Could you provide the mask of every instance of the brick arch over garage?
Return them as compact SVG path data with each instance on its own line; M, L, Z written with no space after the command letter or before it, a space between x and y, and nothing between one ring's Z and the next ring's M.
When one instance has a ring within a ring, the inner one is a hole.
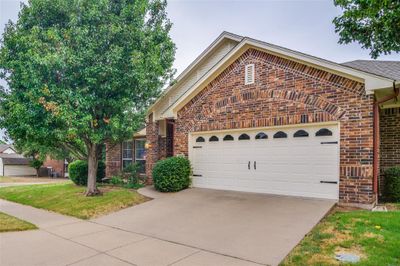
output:
M190 132L215 130L272 126L335 121L340 123L340 201L347 203L371 203L375 200L372 190L372 141L373 137L372 118L373 96L365 94L364 84L308 66L256 50L250 49L243 54L183 107L178 113L176 121L174 146L176 154L188 154L188 136ZM246 64L255 64L255 83L250 85L244 85L244 69Z
M261 127L308 123L312 123L332 121L338 121L345 116L346 112L336 105L330 103L318 96L311 96L291 90L279 90L281 91L270 90L262 91L256 90L243 93L237 96L231 96L218 101L212 105L201 103L192 105L181 117L188 115L192 117L184 125L186 132L240 128ZM239 115L230 115L229 110L235 109L235 102L241 102L242 108L247 109L251 109L254 105L259 105L257 114L253 114L253 119L247 119L243 122ZM209 114L213 113L229 117L224 121L209 122ZM271 112L275 106L280 106L277 111ZM273 115L259 115L263 113L270 113ZM290 110L291 109L296 109L296 111ZM194 116L190 115L193 112Z

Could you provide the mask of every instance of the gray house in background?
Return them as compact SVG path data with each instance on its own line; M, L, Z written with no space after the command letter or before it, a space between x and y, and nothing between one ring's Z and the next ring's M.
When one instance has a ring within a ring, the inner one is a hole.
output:
M11 145L5 144L0 144L0 176L32 176L36 175L36 170L29 165L30 159L24 157L23 155L16 153L15 149Z

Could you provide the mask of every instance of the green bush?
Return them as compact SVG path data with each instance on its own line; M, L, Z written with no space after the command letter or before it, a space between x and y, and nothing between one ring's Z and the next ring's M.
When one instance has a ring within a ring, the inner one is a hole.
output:
M191 182L190 176L191 172L191 168L189 160L183 157L171 157L157 162L154 167L152 172L154 184L155 188L159 191L164 192L174 192L179 191L185 189L189 187Z
M124 185L125 183L122 177L118 176L112 176L109 181L110 184L117 186Z
M393 167L385 170L384 175L384 194L385 198L389 201L400 202L400 167Z
M82 186L87 185L88 173L88 164L86 161L80 160L76 160L69 164L68 169L69 178L77 185L81 185ZM104 162L100 161L99 160L98 167L96 181L100 183L105 176L105 166Z
M126 178L126 183L124 187L132 189L137 189L143 187L144 187L145 182L145 178L140 178L140 171L142 166L138 163L132 163L127 166L123 169L123 173L125 180Z
M138 178L139 174L140 168L141 167L139 163L132 163L128 165L123 169L124 176L127 178Z

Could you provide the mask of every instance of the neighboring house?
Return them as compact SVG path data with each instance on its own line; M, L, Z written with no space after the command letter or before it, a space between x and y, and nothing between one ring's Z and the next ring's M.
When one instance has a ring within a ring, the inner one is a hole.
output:
M36 170L29 165L30 159L26 158L22 155L17 153L13 146L8 144L0 144L0 176L32 176L36 175Z
M398 94L400 85L400 61L366 61L360 60L340 64L246 37L224 32L191 64L149 109L145 134L139 136L141 143L137 145L142 153L143 142L146 137L146 173L150 181L153 166L160 159L174 155L188 156L193 166L193 186L207 188L333 199L344 205L371 207L377 202L379 174L382 169L400 164L400 103ZM128 160L135 161L135 139L127 144L107 144L106 169L108 176L118 172Z
M36 170L29 165L30 160L21 155L14 152L15 153L1 153L0 151L0 176L32 176L36 175Z
M31 167L29 163L30 159L25 157L22 155L17 153L13 146L8 144L0 144L0 176L32 176L37 174L35 169ZM67 176L67 167L68 163L64 160L55 160L48 156L44 162L40 172L40 176L46 176L63 177Z
M15 153L16 153L16 152L12 146L13 145L5 144L0 144L0 153L10 154Z
M46 168L46 175L54 177L68 177L68 162L64 159L65 160L54 159L49 156L47 156L45 161L43 163L42 168Z

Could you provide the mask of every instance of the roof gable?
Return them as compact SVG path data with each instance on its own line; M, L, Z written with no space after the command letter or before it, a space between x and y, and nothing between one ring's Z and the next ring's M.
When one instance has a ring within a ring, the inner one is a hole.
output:
M154 104L149 109L149 113L153 111L156 112L154 116L156 119L160 117L165 110L173 103L190 87L206 73L221 59L244 38L241 36L226 32L223 32L220 36L203 51L174 81L173 84L166 88L162 94Z
M8 144L0 144L0 153L16 153L15 149L10 145Z
M185 92L180 95L169 102L169 106L164 106L163 110L157 110L161 113L161 117L176 117L177 112L211 81L220 74L231 64L244 53L249 49L256 49L271 54L321 70L359 82L364 83L367 94L371 94L374 90L384 88L392 88L394 80L374 73L370 73L344 65L323 59L275 45L250 38L244 36L241 41L222 58L209 70L195 82L188 87ZM222 41L228 33L224 32L217 40ZM149 112L159 109L157 105L153 105ZM166 92L173 94L173 88ZM195 66L195 62L190 65L193 69ZM178 86L180 82L179 80L174 86ZM241 36L234 35L238 38ZM207 55L207 48L205 52Z

